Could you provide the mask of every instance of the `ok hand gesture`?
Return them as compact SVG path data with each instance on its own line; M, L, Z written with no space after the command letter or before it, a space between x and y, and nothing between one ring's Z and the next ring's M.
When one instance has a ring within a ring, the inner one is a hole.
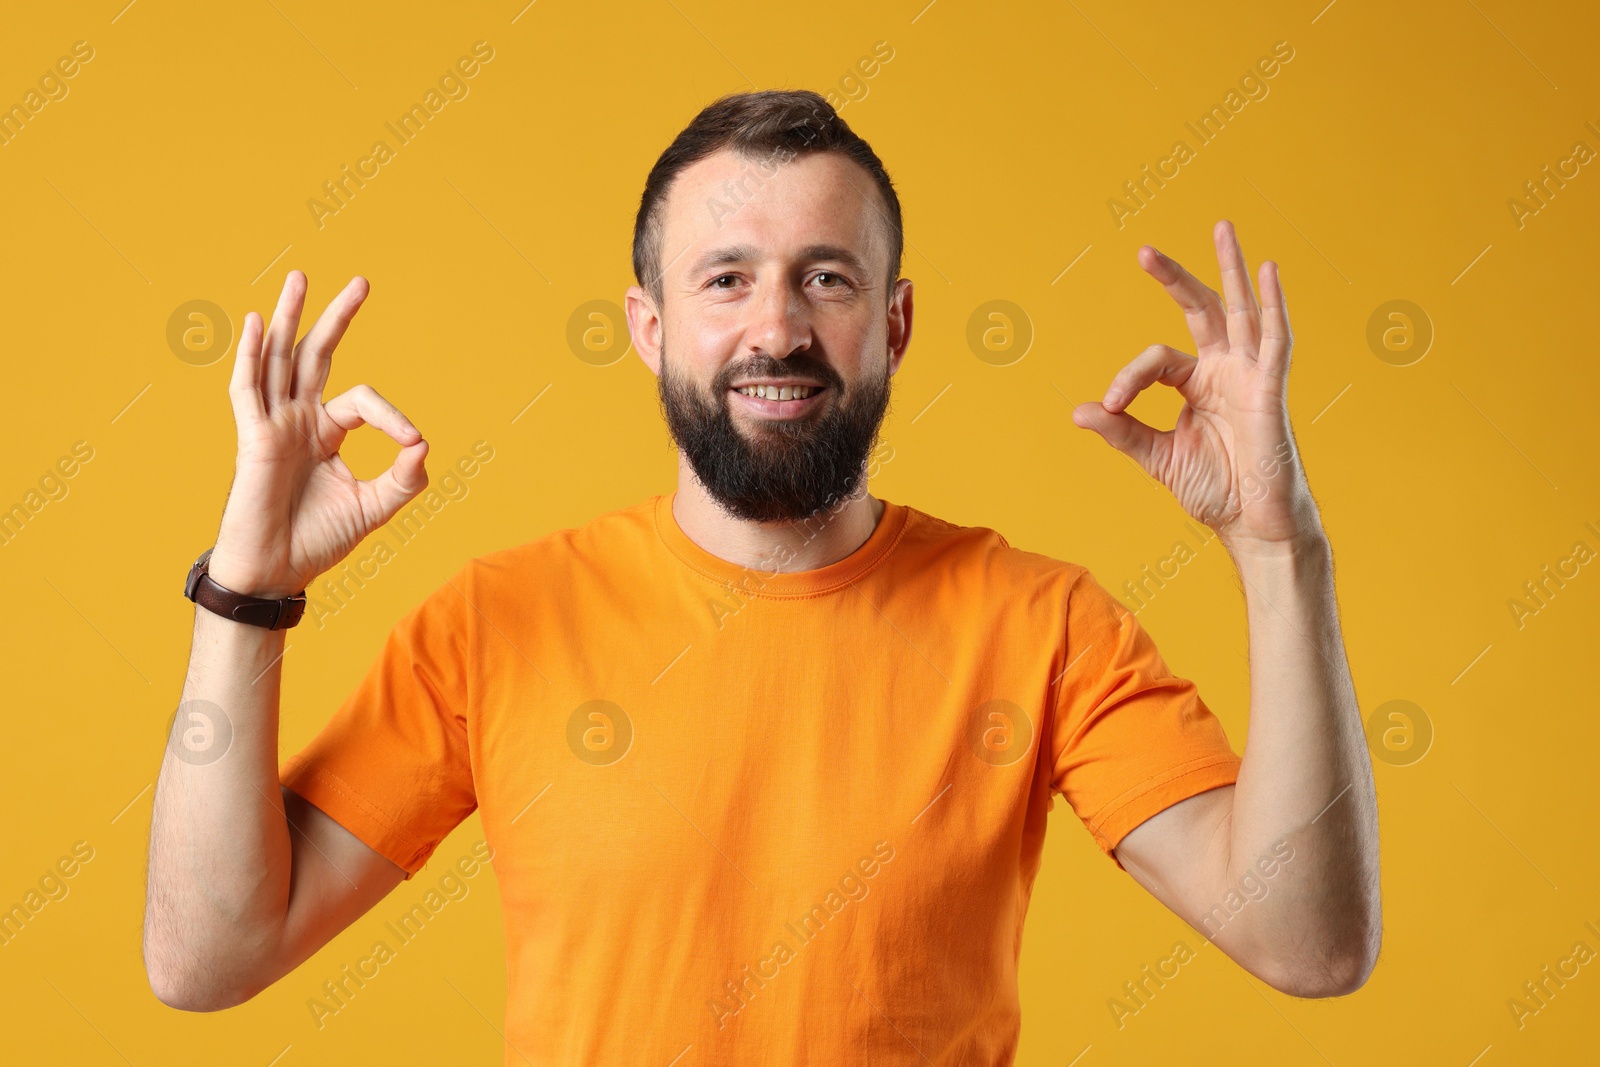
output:
M252 311L244 319L229 391L238 432L236 471L208 571L225 589L273 599L302 591L319 574L331 568L428 485L424 462L428 444L401 412L365 383L322 401L333 352L368 292L367 282L358 276L331 302L311 330L296 344L307 284L301 271L289 272L269 329L263 331L261 316ZM393 465L373 480L358 481L338 453L346 434L365 424L379 429L402 447Z
M1260 268L1261 302L1258 306L1233 227L1226 219L1216 225L1213 235L1227 303L1179 264L1148 245L1139 249L1140 266L1161 284L1184 311L1197 357L1157 343L1144 351L1115 375L1102 402L1077 405L1072 415L1076 426L1093 430L1168 488L1189 515L1213 528L1230 552L1279 552L1324 535L1290 429L1286 397L1292 338L1276 263L1267 260ZM1135 396L1157 381L1176 389L1186 402L1173 429L1158 431L1124 411Z

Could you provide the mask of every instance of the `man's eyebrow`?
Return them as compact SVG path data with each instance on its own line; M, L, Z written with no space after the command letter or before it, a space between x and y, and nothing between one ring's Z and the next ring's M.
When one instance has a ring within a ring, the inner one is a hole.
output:
M696 276L710 267L745 262L756 258L758 254L756 249L749 245L735 245L711 249L704 253L692 263L690 273Z
M748 262L759 258L759 251L752 245L733 245L708 250L693 262L689 273L696 275L715 266ZM814 244L802 249L801 258L808 261L833 261L841 263L858 272L865 274L867 267L859 256L845 247L827 244Z
M820 244L807 247L803 252L803 257L810 261L823 260L840 262L849 268L864 275L867 271L867 266L854 252L841 246Z

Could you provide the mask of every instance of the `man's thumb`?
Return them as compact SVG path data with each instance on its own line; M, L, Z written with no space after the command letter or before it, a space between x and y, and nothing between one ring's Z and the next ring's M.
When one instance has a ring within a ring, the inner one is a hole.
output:
M1109 412L1099 401L1076 405L1072 415L1075 425L1098 433L1108 444L1131 457L1148 471L1148 460L1158 431L1125 412Z

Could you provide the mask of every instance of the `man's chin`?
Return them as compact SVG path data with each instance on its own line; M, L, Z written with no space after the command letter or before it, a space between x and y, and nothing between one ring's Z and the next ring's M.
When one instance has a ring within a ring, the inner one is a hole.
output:
M805 447L815 436L815 425L810 422L791 422L734 416L731 421L736 434L751 448L787 452L793 449Z
M787 417L772 416L749 410L736 403L729 403L725 409L726 415L735 425L769 431L803 433L819 424L828 414L827 401L819 399L810 411Z

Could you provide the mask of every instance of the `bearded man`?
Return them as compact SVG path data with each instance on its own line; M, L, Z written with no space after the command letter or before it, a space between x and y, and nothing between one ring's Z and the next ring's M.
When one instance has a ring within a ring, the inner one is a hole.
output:
M1061 794L1110 860L1244 968L1288 994L1325 998L1360 988L1375 964L1381 933L1373 779L1339 629L1329 546L1290 431L1286 402L1290 334L1276 263L1263 263L1259 305L1230 224L1214 232L1226 300L1149 245L1139 263L1183 307L1198 355L1152 345L1073 419L1137 461L1228 549L1246 588L1251 684L1249 746L1237 754L1193 683L1169 672L1147 631L1079 564L1016 548L992 528L958 525L867 491L892 379L908 352L914 315L898 197L878 156L816 93L768 91L729 96L705 108L656 161L638 209L626 313L633 347L652 372L680 465L675 490L469 561L396 625L363 680L309 745L277 766L281 656L306 588L425 488L427 440L369 385L321 401L332 352L368 290L357 277L296 344L306 278L291 271L270 326L246 316L229 390L240 438L237 471L214 548L192 568L186 593L198 603L190 667L155 797L144 953L153 990L171 1006L205 1012L242 1003L285 975L421 868L452 829L476 809L503 902L508 966L506 1064L1012 1063L1020 1029L1017 960L1053 798ZM355 480L336 452L346 433L367 422L402 446L393 467L369 482ZM1125 411L1133 396L1160 381L1187 401L1174 429L1158 432ZM1116 501L1084 501L1115 521Z

